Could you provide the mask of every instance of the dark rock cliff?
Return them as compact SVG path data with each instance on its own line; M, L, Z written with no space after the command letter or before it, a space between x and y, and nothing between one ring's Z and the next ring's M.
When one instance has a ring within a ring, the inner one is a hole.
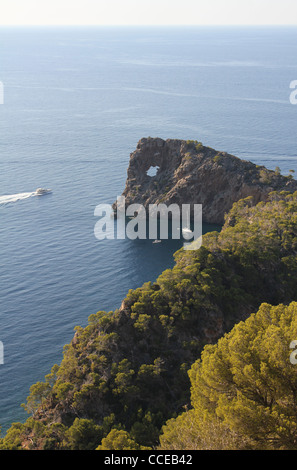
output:
M219 152L196 141L188 141L173 139L164 140L160 138L148 138L140 139L135 151L131 153L124 193L126 206L135 203L142 204L147 209L150 204L158 204L163 203L167 205L174 203L179 205L186 204L203 204L203 221L208 223L223 224L225 215L231 208L234 202L249 196L253 197L252 203L256 204L261 201L265 201L270 192L284 190L292 192L297 190L297 182L290 177L280 175L279 173L240 159L225 152ZM152 167L158 167L156 176L150 176L146 173ZM116 209L117 203L112 206Z

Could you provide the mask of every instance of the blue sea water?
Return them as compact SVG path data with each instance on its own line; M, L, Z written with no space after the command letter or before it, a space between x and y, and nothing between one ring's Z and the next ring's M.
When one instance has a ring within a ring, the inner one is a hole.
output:
M173 265L173 253L182 245L178 240L154 245L151 241L111 240L98 241L94 235L94 208L101 203L112 203L124 188L129 157L141 137L196 139L207 145L272 168L279 166L284 174L297 169L297 107L290 103L290 82L297 79L297 28L137 28L40 28L0 28L0 80L4 85L4 103L0 108L0 338L4 346L4 364L0 366L0 423L4 430L14 421L24 420L27 416L20 406L29 394L30 385L44 378L54 363L61 362L63 346L71 341L75 325L85 326L89 315L100 310L112 310L118 307L130 288L135 288L150 280L154 281L164 269ZM38 187L51 188L53 193L42 197L32 197L5 204L2 196L36 191Z

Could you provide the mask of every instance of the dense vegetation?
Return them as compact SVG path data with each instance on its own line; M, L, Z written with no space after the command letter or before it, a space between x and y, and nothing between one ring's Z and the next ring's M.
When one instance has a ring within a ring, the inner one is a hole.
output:
M236 325L231 332L220 339L217 345L207 345L203 351L201 359L195 362L190 371L192 398L192 408L177 418L170 420L164 428L160 439L162 449L248 449L277 450L284 449L297 450L297 365L290 362L290 343L297 338L297 303L295 302L287 306L281 305L274 307L263 303L258 312L250 316L247 320Z
M25 407L31 415L25 423L14 423L1 441L1 449L117 449L121 448L134 449L158 446L161 430L167 420L181 416L167 425L161 443L164 448L179 447L175 440L177 422L184 427L187 420L197 416L196 410L200 409L200 401L193 389L199 377L197 362L191 370L192 390L192 405L190 395L189 370L207 344L214 344L237 323L248 318L264 302L274 305L287 304L297 299L296 277L297 273L297 194L273 192L268 202L252 206L251 198L244 199L234 205L221 232L213 232L204 236L203 245L199 250L176 252L176 267L162 273L155 283L146 283L140 288L129 292L120 309L113 312L100 312L90 316L87 328L77 327L73 341L65 347L64 356L61 366L55 365L45 381L32 385ZM211 434L211 425L217 430L231 429L226 434L234 447L233 425L214 401L212 410L206 399L206 412L214 416L205 432ZM247 353L241 358L248 368L250 357ZM251 432L246 431L246 442L250 445ZM194 411L183 414L185 406L192 407ZM206 347L204 357L216 350ZM201 447L200 438L195 433L193 439ZM222 402L218 395L212 399ZM235 410L238 404L234 399ZM236 394L236 387L231 390Z

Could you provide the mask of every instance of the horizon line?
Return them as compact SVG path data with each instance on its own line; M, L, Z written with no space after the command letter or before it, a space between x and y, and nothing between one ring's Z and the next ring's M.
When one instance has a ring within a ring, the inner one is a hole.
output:
M297 27L297 23L292 24L276 23L253 24L249 23L248 24L244 23L232 24L234 23L226 24L219 23L199 24L134 24L136 23L128 24L94 24L90 23L80 24L75 23L57 24L53 23L47 24L43 23L21 24L22 23L2 24L0 22L0 27Z

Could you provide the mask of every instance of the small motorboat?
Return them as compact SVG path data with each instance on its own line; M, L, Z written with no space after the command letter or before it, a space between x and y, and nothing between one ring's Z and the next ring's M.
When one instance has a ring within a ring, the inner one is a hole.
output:
M193 233L191 229L187 227L183 228L182 229L182 233L185 234L192 234Z
M49 189L37 188L35 192L37 196L40 196L51 193L52 192L51 189Z

